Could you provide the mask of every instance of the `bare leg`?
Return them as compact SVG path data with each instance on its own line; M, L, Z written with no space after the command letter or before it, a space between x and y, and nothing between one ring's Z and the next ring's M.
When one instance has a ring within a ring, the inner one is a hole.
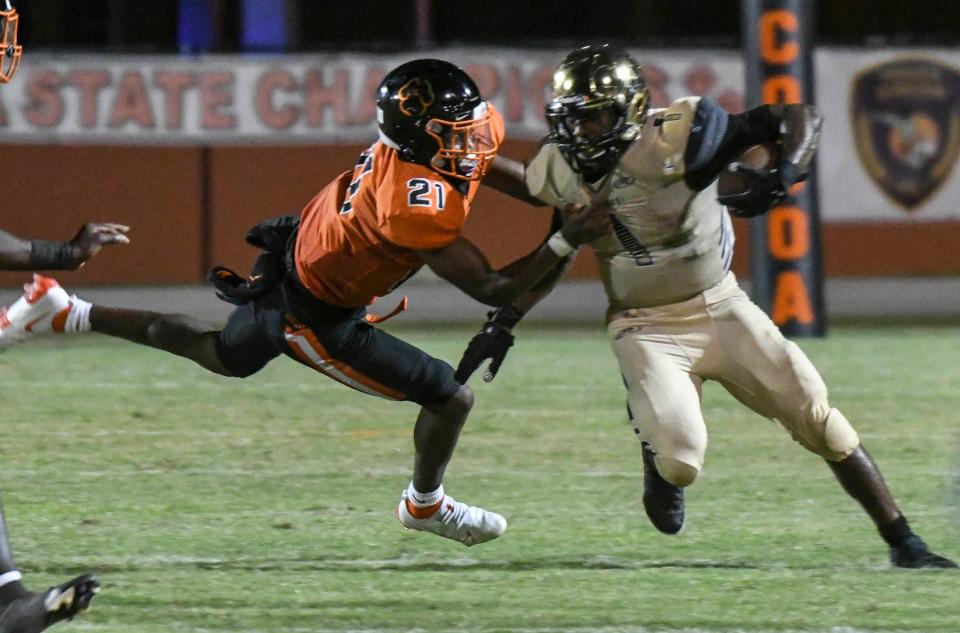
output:
M425 492L436 490L441 485L445 469L453 453L461 431L474 401L473 393L467 386L461 386L459 390L450 398L442 403L429 408L424 407L419 414L414 431L415 457L413 481L414 489Z
M862 445L841 462L827 462L846 492L861 504L878 528L891 524L902 515L876 464Z
M212 372L227 376L232 375L221 362L216 351L216 343L219 333L200 321L186 315L157 313L148 311L113 308L94 306L90 314L90 321L93 331L121 338L190 359Z
M468 387L461 385L458 391L444 402L421 410L414 429L415 459L412 485L403 494L396 515L406 528L431 532L470 546L497 538L507 529L506 520L498 514L454 500L441 488L445 469L452 455L461 431L474 400L473 393Z
M874 461L865 448L861 446L845 459L839 462L827 462L847 493L861 504L876 525L882 537L890 547L890 557L895 566L908 568L957 568L956 564L946 558L931 552L922 539L914 533L896 504Z

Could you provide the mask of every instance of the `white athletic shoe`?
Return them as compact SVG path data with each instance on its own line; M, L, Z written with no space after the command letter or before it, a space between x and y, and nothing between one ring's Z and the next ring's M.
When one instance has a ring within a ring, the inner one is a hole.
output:
M24 294L15 302L8 307L0 309L0 349L9 348L35 335L65 331L67 318L71 309L71 299L55 279L34 274L33 282L24 285Z
M397 514L401 524L408 529L431 532L460 542L469 546L493 540L503 534L507 527L507 522L501 515L459 502L448 495L443 497L437 510L427 518L416 518L411 513L406 490L403 491Z

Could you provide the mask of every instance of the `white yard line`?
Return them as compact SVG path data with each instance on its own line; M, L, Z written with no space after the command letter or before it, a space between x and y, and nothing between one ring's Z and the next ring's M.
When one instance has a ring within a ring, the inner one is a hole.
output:
M483 560L463 554L445 557L441 563L429 556L406 556L384 559L367 558L359 559L315 558L227 558L161 555L139 556L100 556L95 563L103 570L122 570L130 573L177 567L195 567L211 571L256 569L261 571L287 573L291 570L301 570L335 572L420 570L426 566L447 569L470 569L525 572L537 569L561 568L581 570L585 572L598 570L645 571L653 572L666 568L699 569L728 569L745 567L740 561L704 559L646 559L624 558L602 555L562 558L537 562L521 559ZM67 557L57 558L56 565L81 566L91 563L88 557ZM791 570L783 566L772 565L768 566L748 566L751 570L777 573ZM853 629L837 629L837 633L856 633Z
M445 633L480 633L487 631L518 633L909 633L908 630L865 629L843 626L809 629L793 629L789 630L752 628L748 629L660 628L649 628L641 626L613 626L560 628L554 627L529 627L521 628L496 626L491 628L479 627L472 627L468 629L445 629ZM272 627L268 629L231 629L230 633L426 633L431 629L391 628L328 628L306 627ZM72 628L88 631L135 631L139 633L143 630L141 625L103 625L84 622L77 622ZM222 633L223 629L212 629L205 627L194 627L180 631L196 633Z

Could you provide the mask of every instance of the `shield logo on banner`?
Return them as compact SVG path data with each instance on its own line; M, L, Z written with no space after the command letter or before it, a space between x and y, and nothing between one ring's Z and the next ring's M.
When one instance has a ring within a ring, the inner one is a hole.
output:
M960 142L960 71L931 59L898 59L858 73L854 80L851 100L854 137L860 159L865 169L886 195L907 211L912 211L936 191L949 175L957 157Z

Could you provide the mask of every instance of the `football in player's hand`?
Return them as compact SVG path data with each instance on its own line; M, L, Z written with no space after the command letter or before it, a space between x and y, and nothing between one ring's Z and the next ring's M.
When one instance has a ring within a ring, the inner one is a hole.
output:
M718 195L722 196L740 194L746 192L754 181L748 175L742 172L738 166L757 171L764 171L777 168L780 162L781 148L778 143L766 143L759 145L755 145L747 149L732 163L720 173L718 180Z

